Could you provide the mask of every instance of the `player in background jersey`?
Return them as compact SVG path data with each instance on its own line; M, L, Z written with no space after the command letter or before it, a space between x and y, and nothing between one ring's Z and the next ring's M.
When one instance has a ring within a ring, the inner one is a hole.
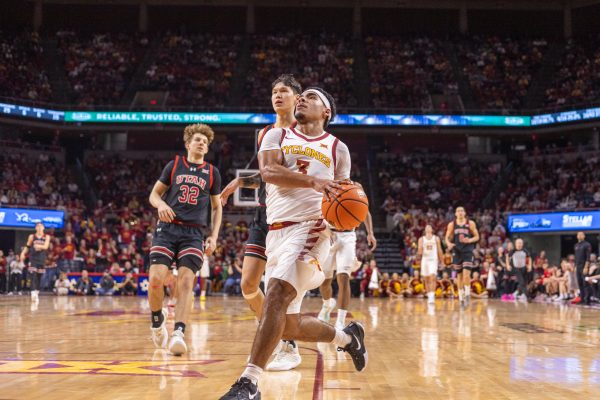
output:
M225 400L260 399L258 380L271 354L281 338L315 342L331 342L350 354L356 369L360 371L365 368L368 357L364 341L364 328L354 321L341 331L313 317L300 314L302 300L306 292L319 286L325 278L320 266L330 250L328 231L322 217L321 206L323 195L331 197L341 188L339 181L349 179L351 163L347 146L324 130L335 115L335 105L332 97L321 88L310 88L302 93L297 102L295 116L298 122L297 128L285 129L272 129L265 135L259 151L259 165L262 178L267 184L267 220L269 224L269 232L267 238L266 293L263 315L256 333L249 362L241 376L221 399Z
M265 253L268 228L266 212L266 189L259 173L246 177L240 177L235 179L227 185L221 194L221 200L224 207L229 197L238 188L246 188L259 189L259 205L256 209L254 219L250 226L248 239L246 244L242 268L241 290L243 296L259 322L261 318L264 300L264 295L259 286L264 273L267 260ZM264 135L272 128L288 128L296 125L294 110L296 101L301 92L301 86L292 75L285 74L278 77L272 84L272 91L271 102L276 115L275 124L264 127L258 135L258 147L260 148ZM296 342L283 340L276 349L276 355L272 362L268 364L267 369L280 371L293 369L301 363L301 359Z
M44 226L42 222L36 222L35 226L36 234L30 234L27 241L27 245L23 249L20 256L21 260L25 260L26 255L29 253L29 269L28 271L31 275L32 288L31 289L31 299L35 302L39 301L39 291L42 278L44 273L47 254L50 244L50 235L44 234Z
M177 157L167 164L152 191L149 200L153 207L157 208L159 218L150 251L150 262L148 298L152 315L152 338L156 348L165 348L168 340L166 325L167 311L163 308L164 284L169 274L169 267L174 261L178 269L177 278L177 302L175 308L175 328L167 349L173 354L180 355L188 351L184 338L185 330L193 299L193 290L196 273L201 267L205 254L210 255L215 249L222 218L222 208L219 196L221 189L221 179L218 169L203 160L214 137L214 133L208 125L194 124L185 128L183 137L187 151L187 157ZM212 225L211 234L203 241L203 230L209 226L211 221Z
M335 324L336 328L343 329L345 325L345 320L351 296L350 281L350 275L362 264L357 260L356 253L356 232L354 229L345 231L336 230L335 228L330 228L332 233L332 245L330 253L326 261L323 266L323 270L325 274L325 279L320 289L323 300L323 306L317 318L323 321L329 323L331 311L335 308L336 302L332 295L332 283L334 271L337 271L336 276L338 287L338 309L336 322ZM364 223L367 230L367 240L371 250L373 252L378 244L373 232L372 215L368 212L367 217Z
M470 278L473 267L473 252L475 244L479 242L479 234L475 222L467 218L465 208L459 205L455 212L455 220L449 223L446 231L445 240L448 250L453 251L453 259L452 263L453 267L457 273L457 283L460 302L470 300Z
M427 225L425 228L425 235L419 238L417 255L420 260L421 266L421 274L424 280L429 305L435 303L435 294L437 283L437 274L439 265L443 265L443 251L441 246L441 242L437 235L433 235L433 229L431 225Z

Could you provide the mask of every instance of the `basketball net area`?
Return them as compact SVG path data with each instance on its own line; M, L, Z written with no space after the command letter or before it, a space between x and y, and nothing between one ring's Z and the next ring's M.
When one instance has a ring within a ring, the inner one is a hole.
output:
M259 189L238 188L234 193L233 198L233 204L237 207L257 207L259 204ZM251 160L247 163L245 169L236 169L236 178L254 175L254 174L259 173L259 169L250 169L250 166L254 163L257 158L258 150L258 135L262 129L255 129L255 150L254 155Z

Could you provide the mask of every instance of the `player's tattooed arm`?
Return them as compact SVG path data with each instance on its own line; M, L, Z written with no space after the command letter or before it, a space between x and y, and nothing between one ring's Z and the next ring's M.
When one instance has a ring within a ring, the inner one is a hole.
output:
M243 188L258 189L262 183L262 179L260 173L256 173L256 174L237 178L239 182L239 186Z

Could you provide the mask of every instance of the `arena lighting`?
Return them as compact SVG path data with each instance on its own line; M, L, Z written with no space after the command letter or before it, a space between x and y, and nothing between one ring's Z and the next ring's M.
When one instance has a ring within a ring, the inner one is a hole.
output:
M124 111L68 111L45 109L14 104L0 103L0 115L28 118L29 119L84 124L88 123L163 124L183 124L204 122L218 124L263 125L275 122L275 114L251 113L212 113L178 112L146 112ZM338 114L331 124L339 125L360 126L440 126L525 128L529 127L554 125L600 119L600 107L593 108L528 116L469 115L387 114Z

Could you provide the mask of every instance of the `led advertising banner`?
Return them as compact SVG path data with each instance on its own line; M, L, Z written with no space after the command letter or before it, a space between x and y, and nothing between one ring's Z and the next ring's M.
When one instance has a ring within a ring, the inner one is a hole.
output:
M11 116L24 117L34 119L38 119L56 121L63 121L64 119L65 112L61 111L52 110L18 105L10 104L0 103L0 115L7 115Z
M561 212L531 214L516 214L508 216L508 229L510 233L529 232L580 231L589 230L600 230L600 209L593 211Z
M596 119L600 118L600 108L590 108L581 110L571 111L556 113L539 115L533 116L531 120L531 126L544 125L549 125L581 121Z
M65 122L110 123L171 123L175 124L192 123L239 124L270 124L275 122L275 114L245 113L179 113L157 112L73 112L67 111L65 115ZM360 114L345 114L336 116L332 123L337 125L416 126L463 126L528 127L530 123L530 117L512 116L491 116L403 115Z
M85 124L86 123L167 124L209 123L216 124L252 124L259 125L270 124L275 121L275 114L261 113L205 113L183 112L141 112L119 111L62 111L10 104L0 102L0 115L22 117L32 119ZM550 125L589 120L600 119L600 107L580 110L528 116L468 115L437 115L415 114L342 114L337 116L331 124L344 125L367 126L438 126L483 127L528 127Z
M63 228L65 215L64 211L58 210L23 209L21 208L0 208L0 228L6 227L17 228L34 228L36 223L41 221L46 228Z

